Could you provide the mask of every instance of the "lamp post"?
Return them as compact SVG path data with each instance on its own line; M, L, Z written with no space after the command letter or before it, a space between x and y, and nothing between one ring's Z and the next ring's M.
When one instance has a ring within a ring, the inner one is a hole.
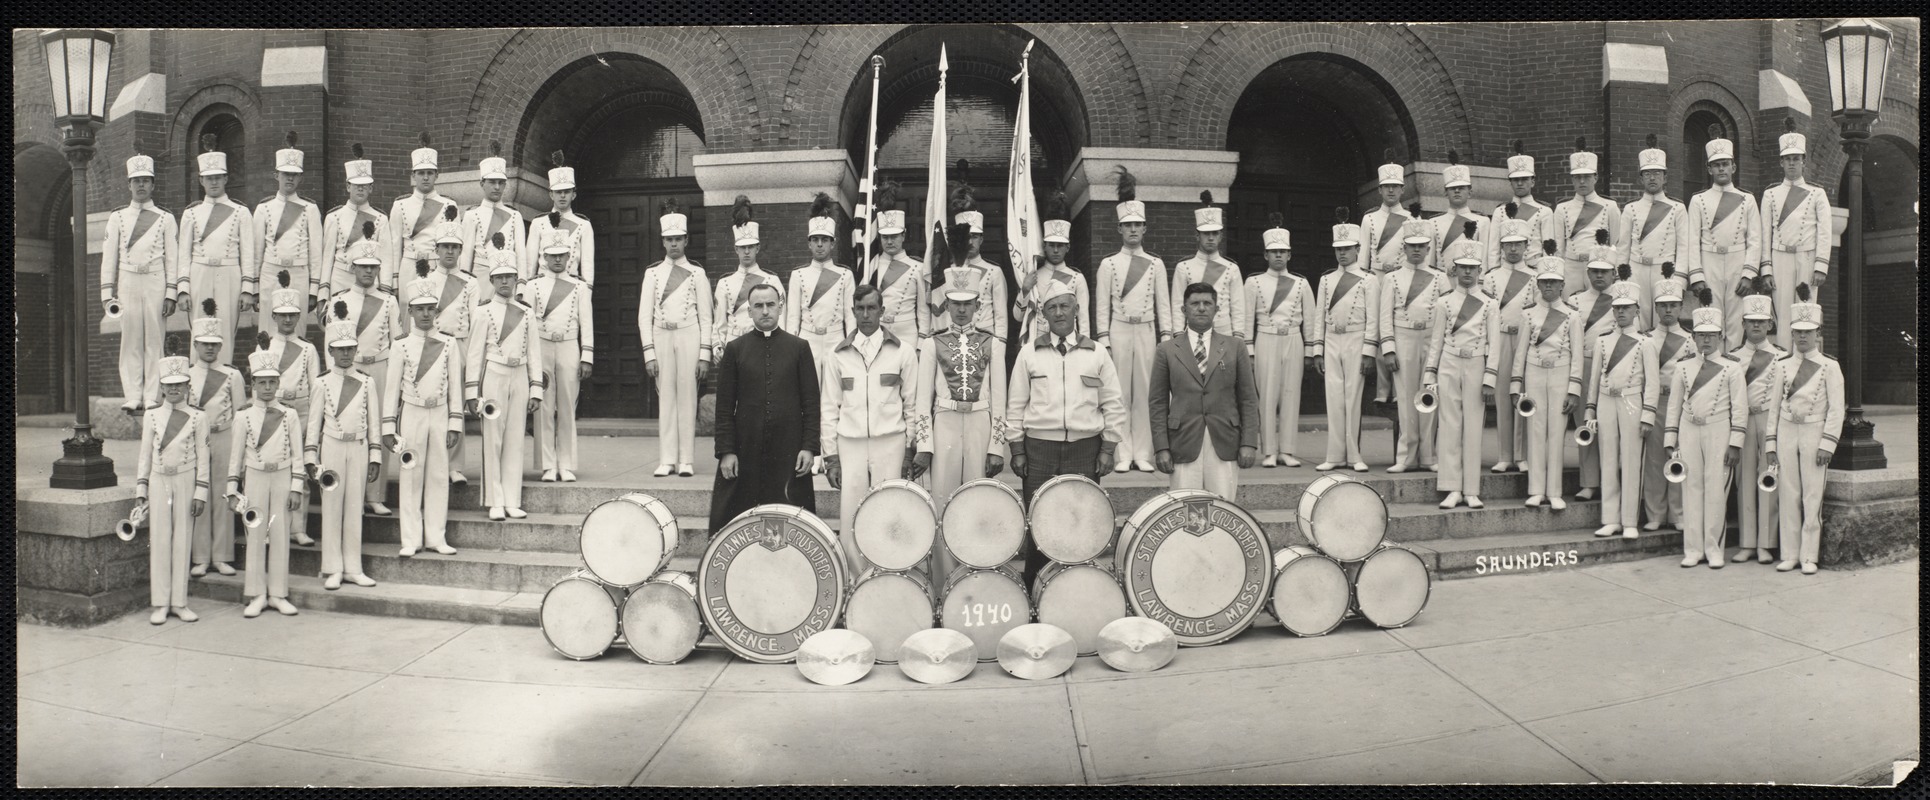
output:
M1885 26L1873 19L1846 19L1820 32L1828 68L1833 117L1840 125L1843 148L1848 158L1844 183L1840 189L1848 214L1843 250L1839 336L1843 337L1841 352L1845 375L1846 413L1844 429L1830 467L1845 470L1881 469L1888 465L1881 444L1873 438L1873 426L1864 416L1862 404L1865 333L1862 326L1864 251L1863 216L1863 160L1872 126L1880 112L1893 33Z
M55 29L40 36L49 72L56 123L63 133L63 151L71 165L73 221L72 261L73 295L72 324L73 393L76 410L76 421L72 437L63 441L63 454L54 464L50 485L54 488L87 490L117 485L113 462L102 453L102 442L91 433L87 318L92 311L86 295L87 238L87 166L95 154L95 131L105 124L108 73L115 36L111 32L85 29Z

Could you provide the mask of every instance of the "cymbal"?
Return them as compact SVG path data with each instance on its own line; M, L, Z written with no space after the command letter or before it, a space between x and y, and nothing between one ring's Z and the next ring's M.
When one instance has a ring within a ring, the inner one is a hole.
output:
M874 651L872 643L860 633L844 629L828 629L812 635L799 645L796 662L800 673L813 683L830 686L846 685L863 678L874 666Z
M1104 662L1115 669L1128 672L1147 672L1157 670L1167 665L1175 657L1178 645L1175 635L1167 626L1146 617L1123 617L1108 624L1100 630L1098 652Z
M999 641L997 655L1000 665L1012 675L1029 680L1056 678L1070 668L1076 659L1078 647L1071 634L1058 626L1046 623L1032 623L1012 628Z
M919 631L907 637L900 649L898 665L907 676L922 683L939 684L954 682L970 674L976 666L977 660L976 646L970 638L961 632L945 628L933 628Z

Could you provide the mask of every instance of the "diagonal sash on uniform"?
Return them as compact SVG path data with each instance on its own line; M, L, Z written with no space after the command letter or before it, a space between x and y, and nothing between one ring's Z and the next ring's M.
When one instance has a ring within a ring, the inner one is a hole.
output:
M1690 391L1692 395L1699 392L1702 388L1719 374L1722 368L1711 359L1705 358L1698 372L1693 381Z
M1676 354L1680 353L1682 345L1688 340L1677 335L1672 331L1665 335L1663 349L1663 354Z
M426 374L443 351L444 343L440 340L432 338L425 338L416 367L414 380L419 382Z
M1778 218L1778 226L1782 225L1794 211L1805 203L1809 194L1808 189L1802 186L1790 185L1789 190L1784 199L1782 208Z
M810 300L806 307L815 306L819 299L837 283L838 276L828 267L821 267L817 283L814 287Z
M1337 277L1327 301L1329 310L1333 309L1339 299L1345 296L1361 281L1361 275L1343 269Z
M1564 325L1568 318L1565 312L1551 308L1543 320L1535 340L1536 345L1544 343L1553 333Z
M284 374L293 367L295 363L301 356L302 352L293 339L289 339L282 342L282 350L278 370Z
M1466 219L1457 214L1453 215L1458 224L1449 224L1443 238L1442 247L1443 249L1454 242L1462 236L1465 224L1458 221Z
M1599 293L1591 309L1584 330L1592 330L1609 310L1612 303L1611 298L1605 293Z
M1659 201L1652 201L1648 204L1646 216L1641 231L1640 238L1645 239L1669 216L1673 209Z
M339 418L350 401L361 388L361 382L352 376L345 373L342 377L342 384L337 399L334 415Z
M524 313L521 307L512 302L505 305L505 309L496 340L499 345L506 340L511 333L522 320Z
M459 275L453 271L445 273L445 280L440 295L438 309L447 309L456 301L467 284Z
M1585 229L1598 217L1604 207L1600 204L1584 200L1580 205L1575 221L1569 233L1571 238L1576 234Z
M356 329L358 336L366 330L370 324L378 318L382 305L373 295L364 295L361 304Z
M1752 384L1757 380L1774 360L1776 356L1767 350L1756 350L1746 371L1746 382Z
M1802 363L1799 367L1795 376L1789 385L1787 396L1792 396L1798 390L1804 387L1819 371L1821 366L1819 362L1806 358L1801 358Z
M264 445L267 438L277 430L283 419L283 411L279 408L271 406L265 407L262 421L262 425L258 432L254 447L259 448Z
M490 226L485 233L493 233L502 230L505 224L508 220L508 214L502 206L498 205L492 207L490 222Z
M546 300L542 318L547 319L552 312L561 305L562 301L570 296L574 288L574 284L559 279L552 282L556 289Z
M356 209L354 222L350 227L347 239L347 244L352 244L362 239L363 222L376 222L377 218L366 211Z
M655 301L660 304L662 300L677 290L688 277L688 271L673 263L666 262L665 267L668 272L662 283L661 288Z
M199 236L199 241L204 241L214 230L222 225L233 214L233 208L224 203L209 201L210 208Z
M1516 203L1516 210L1512 218L1517 220L1526 221L1531 220L1540 211L1540 206L1524 203Z
M1226 270L1226 265L1216 259L1208 258L1202 269L1201 283L1217 287L1218 281L1224 274Z
M420 234L441 215L445 206L441 202L431 198L424 198L421 203L421 209L412 226L410 237L412 238Z
M160 214L151 209L141 209L137 215L131 228L127 243L131 244L140 240L145 234L160 218Z
M1633 337L1618 333L1616 343L1603 370L1604 375L1608 374L1633 348L1635 341Z
M1122 290L1120 294L1122 298L1132 292L1140 281L1150 269L1151 261L1141 256L1129 256L1129 263Z
M296 223L304 216L307 206L291 199L284 201L280 214L274 238L277 241L290 230L294 228Z
M896 283L910 268L910 264L895 258L891 258L878 286L882 289L887 289ZM739 304L741 307L741 299Z
M1466 294L1458 312L1452 330L1457 331L1464 327L1481 309L1481 303L1473 294Z
M173 408L159 444L160 450L165 450L179 434L188 420L188 415L178 408Z
M734 314L744 306L747 301L749 295L753 289L764 284L763 277L750 273L745 273L733 303L731 311Z
M1432 286L1433 280L1432 274L1424 270L1418 268L1412 271L1422 280L1411 279L1403 303L1403 308L1410 307L1415 300L1427 289Z
M1408 215L1388 213L1385 218L1384 226L1379 235L1375 249L1377 253L1385 247L1401 226L1396 220L1406 220Z
M569 215L559 215L559 223L554 229L564 232L570 232L575 230L577 224Z
M1281 304L1286 297L1292 293L1295 287L1290 277L1282 276L1277 276L1274 285L1273 293L1267 313L1272 314Z
M1743 196L1740 192L1721 191L1717 206L1708 225L1712 229L1723 222L1741 206Z
M225 384L227 377L225 373L209 369L196 405L199 408L204 408Z
M1527 284L1527 275L1518 270L1510 269L1507 276L1501 304L1505 306L1512 302Z

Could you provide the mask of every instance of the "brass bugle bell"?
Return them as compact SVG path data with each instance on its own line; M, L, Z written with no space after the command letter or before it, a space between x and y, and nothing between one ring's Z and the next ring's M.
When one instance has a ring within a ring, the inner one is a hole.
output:
M1664 464L1664 471L1665 479L1672 483L1681 483L1685 481L1687 476L1686 465L1678 458L1671 458Z
M120 540L125 542L133 540L136 536L137 524L135 520L130 518L119 521L116 526L115 534Z
M105 308L105 319L110 320L117 320L122 316L123 308L121 301L117 298L113 298L108 301Z
M332 470L323 470L320 474L317 481L320 487L324 491L332 491L338 488L340 484L340 477L338 473Z
M494 420L502 417L502 408L500 404L493 400L485 399L480 404L480 413L482 418L486 420Z
M402 449L399 458L400 465L404 469L414 469L418 467L420 463L420 457L416 450L412 448Z
M1438 406L1438 399L1434 391L1424 388L1417 395L1414 402L1416 409L1422 414L1431 414L1435 412Z
M259 528L267 521L265 517L258 508L251 506L244 509L241 513L241 521L244 527L251 529Z
M1522 397L1517 401L1516 409L1519 416L1523 418L1529 418L1535 415L1537 408L1535 401L1531 398L1527 397Z
M1576 429L1574 439L1577 445L1585 447L1590 446L1594 443L1597 429L1597 422L1589 419Z
M1778 465L1769 465L1760 473L1757 485L1760 492L1771 493L1777 491L1779 469Z

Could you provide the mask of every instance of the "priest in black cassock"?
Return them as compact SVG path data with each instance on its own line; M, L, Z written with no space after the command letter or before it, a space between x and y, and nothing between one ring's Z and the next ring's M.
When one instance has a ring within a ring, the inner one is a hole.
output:
M715 438L719 469L714 485L709 530L714 534L738 515L759 504L784 503L815 512L813 479L809 471L819 448L820 414L818 372L808 342L777 327L783 302L773 285L766 284L753 288L747 300L755 330L729 342L716 363L717 388Z

